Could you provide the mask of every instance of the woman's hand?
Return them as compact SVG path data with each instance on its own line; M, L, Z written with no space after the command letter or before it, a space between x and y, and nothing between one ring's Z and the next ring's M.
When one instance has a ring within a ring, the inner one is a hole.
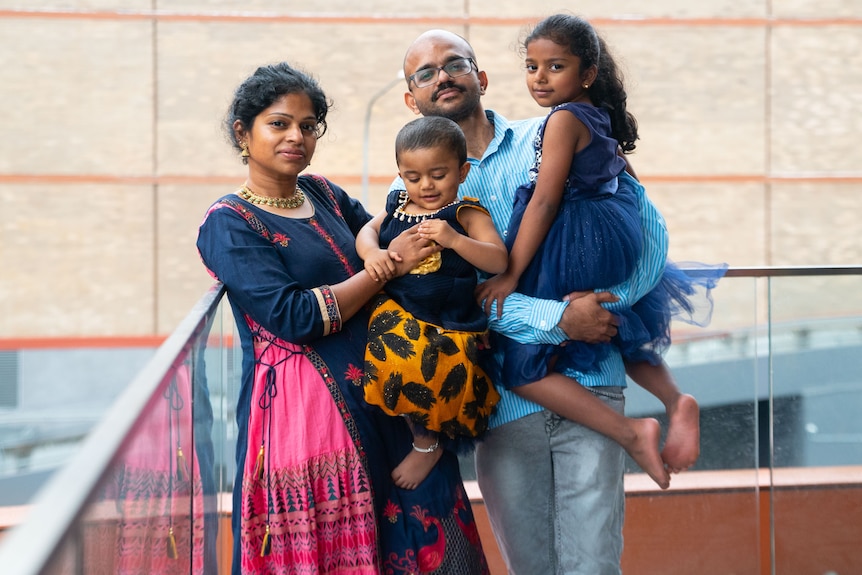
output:
M404 275L414 268L425 258L442 250L441 246L424 238L422 238L418 232L418 224L403 232L389 243L389 251L395 265L395 277Z
M483 307L486 315L490 315L492 304L496 301L498 318L502 317L503 309L503 303L506 297L515 291L519 279L505 272L493 277L478 285L475 291L478 303Z

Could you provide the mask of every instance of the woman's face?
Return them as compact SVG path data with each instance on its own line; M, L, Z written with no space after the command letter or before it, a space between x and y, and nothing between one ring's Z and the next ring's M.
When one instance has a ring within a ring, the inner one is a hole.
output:
M248 164L250 171L260 171L276 179L280 176L295 177L310 164L316 145L318 134L318 125L312 103L308 95L302 92L283 95L256 117L250 131L239 136L247 141L249 153Z

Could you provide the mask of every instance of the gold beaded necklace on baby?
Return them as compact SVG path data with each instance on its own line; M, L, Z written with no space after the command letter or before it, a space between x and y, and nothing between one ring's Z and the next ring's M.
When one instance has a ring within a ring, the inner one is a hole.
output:
M407 221L408 223L421 222L432 217L441 211L457 203L460 200L457 199L442 207L430 213L420 214L409 213L404 210L410 201L406 191L401 191L399 197L399 205L395 208L393 217L397 218L400 221Z

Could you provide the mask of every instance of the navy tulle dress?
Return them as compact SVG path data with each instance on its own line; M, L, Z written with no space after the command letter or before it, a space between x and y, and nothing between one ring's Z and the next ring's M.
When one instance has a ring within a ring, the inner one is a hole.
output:
M552 109L547 118L556 113L572 113L587 126L591 135L591 142L573 158L558 214L532 261L520 278L518 292L543 299L560 299L570 292L609 288L626 280L633 272L643 249L643 233L636 194L627 186L618 187L617 177L625 168L625 161L617 154L618 142L611 136L610 117L605 109L582 103L564 103ZM541 380L553 368L552 360L581 372L594 372L613 344L617 346L626 360L659 363L661 354L670 343L670 321L677 316L697 324L695 296L711 289L726 267L702 266L710 272L692 277L673 264L668 263L658 286L629 309L615 310L620 320L619 333L611 344L588 344L571 340L566 346L521 344L502 336L497 336L496 344L504 351L503 385L510 388ZM536 162L531 171L531 181L517 189L507 236L507 248L512 248L527 205L532 196L541 160L541 149L547 117L535 139Z

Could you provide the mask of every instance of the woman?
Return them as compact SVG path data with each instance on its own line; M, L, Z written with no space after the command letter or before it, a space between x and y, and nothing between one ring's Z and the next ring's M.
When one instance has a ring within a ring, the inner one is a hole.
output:
M486 573L487 568L454 455L447 453L419 488L409 492L393 486L389 473L412 447L404 420L388 417L364 403L362 384L363 356L367 333L366 302L383 287L368 275L354 249L355 235L371 216L339 187L319 176L298 176L310 163L319 136L325 132L328 102L315 80L283 63L260 68L238 87L226 121L231 140L248 167L247 181L237 192L221 198L208 211L200 229L197 247L210 273L226 285L243 348L242 382L237 412L239 428L233 519L235 573ZM404 235L396 249L405 255L396 272L403 275L431 251L414 233Z

